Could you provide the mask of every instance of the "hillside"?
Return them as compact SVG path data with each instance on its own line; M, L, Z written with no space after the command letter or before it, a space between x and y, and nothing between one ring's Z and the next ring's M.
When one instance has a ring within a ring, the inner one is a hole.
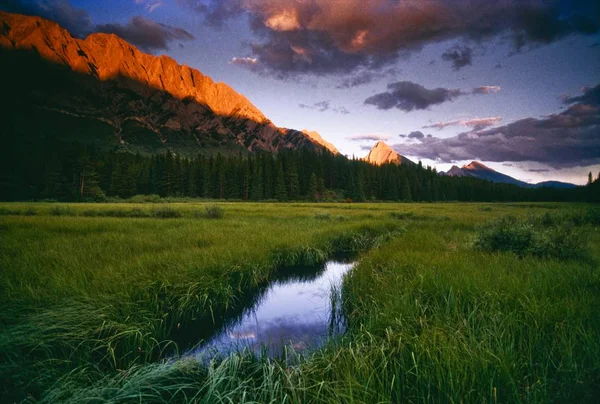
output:
M12 131L8 135L91 142L105 147L152 153L170 150L187 155L212 152L263 151L275 152L284 149L308 148L312 150L327 149L337 154L337 149L318 136L312 136L299 131L277 127L256 107L246 98L224 83L216 83L209 77L164 55L157 57L143 52L115 35L95 33L82 40L73 37L56 23L40 18L0 12L0 72L3 82L4 98L11 100Z

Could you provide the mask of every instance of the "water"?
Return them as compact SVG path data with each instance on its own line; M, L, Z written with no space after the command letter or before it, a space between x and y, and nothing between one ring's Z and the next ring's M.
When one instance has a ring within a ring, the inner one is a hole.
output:
M297 352L302 352L319 347L332 336L343 332L344 324L340 315L339 295L342 278L355 264L330 261L324 267L317 270L297 271L273 282L252 306L245 309L242 314L227 320L221 329L193 352L198 358L230 353L235 350L250 349L258 353L266 353L270 356L277 356L283 352L284 347L292 348Z

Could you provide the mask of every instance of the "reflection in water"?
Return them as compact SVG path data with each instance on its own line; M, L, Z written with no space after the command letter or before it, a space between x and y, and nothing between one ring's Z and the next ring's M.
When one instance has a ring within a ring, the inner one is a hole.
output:
M344 326L335 318L340 304L334 304L332 316L332 302L339 300L339 288L343 275L352 268L353 264L336 262L327 262L324 270L299 277L289 274L273 283L258 302L228 323L215 335L193 352L196 356L211 355L218 353L226 354L232 351L247 348L259 353L266 351L271 357L281 353L285 345L299 352L322 345L331 333L339 333Z

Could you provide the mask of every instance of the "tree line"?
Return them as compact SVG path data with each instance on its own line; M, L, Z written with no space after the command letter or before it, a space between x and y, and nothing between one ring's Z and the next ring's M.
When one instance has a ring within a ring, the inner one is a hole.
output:
M598 201L600 180L592 178L586 187L571 189L542 188L538 189L522 188L514 185L494 183L473 178L439 176L435 169L420 164L412 166L387 164L377 167L361 160L325 152L318 153L306 150L286 150L276 154L267 153L222 155L199 155L191 159L170 153L151 156L114 151L105 151L80 143L63 144L54 142L38 149L15 149L3 159L7 163L0 174L0 192L2 200L29 200L52 199L64 201L102 201L109 197L127 198L140 194L156 194L162 197L193 197L249 201L272 200L284 201L300 200L407 201Z

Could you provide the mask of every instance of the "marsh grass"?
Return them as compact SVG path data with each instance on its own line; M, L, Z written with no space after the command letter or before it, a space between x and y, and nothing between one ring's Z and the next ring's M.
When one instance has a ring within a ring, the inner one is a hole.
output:
M475 247L481 250L491 252L510 252L522 257L528 254L541 257L552 257L562 259L573 259L585 257L587 250L587 237L583 229L576 227L571 221L564 217L554 217L546 213L544 216L525 219L519 219L514 216L505 216L483 226L479 230L475 243Z
M220 219L224 217L224 210L221 206L214 204L212 205L206 205L205 208L205 217L209 218L210 219Z
M154 217L104 217L101 211L138 209L150 215L155 209L144 204L69 204L70 215L53 216L50 211L61 204L4 204L0 209L17 210L36 209L36 216L4 214L0 219L1 308L0 313L0 401L91 402L594 402L600 393L600 323L596 309L600 304L600 275L598 271L600 235L594 228L594 215L586 205L535 204L528 207L495 205L491 213L469 204L410 204L410 211L424 220L396 220L390 212L404 211L406 204L358 204L346 205L222 203L228 214L217 222L193 217L204 205L171 203L167 206L178 214L177 220L158 220ZM308 356L290 351L276 361L246 351L212 359L208 365L178 355L187 345L176 337L181 332L194 336L194 327L206 328L240 305L240 301L265 285L287 267L320 264L341 251L362 251L360 264L346 276L338 306L347 324L347 334ZM575 231L590 257L565 260L558 255L516 254L510 249L480 250L472 247L481 225L511 213L518 224L543 232ZM348 220L315 220L315 206L334 215L344 215Z

